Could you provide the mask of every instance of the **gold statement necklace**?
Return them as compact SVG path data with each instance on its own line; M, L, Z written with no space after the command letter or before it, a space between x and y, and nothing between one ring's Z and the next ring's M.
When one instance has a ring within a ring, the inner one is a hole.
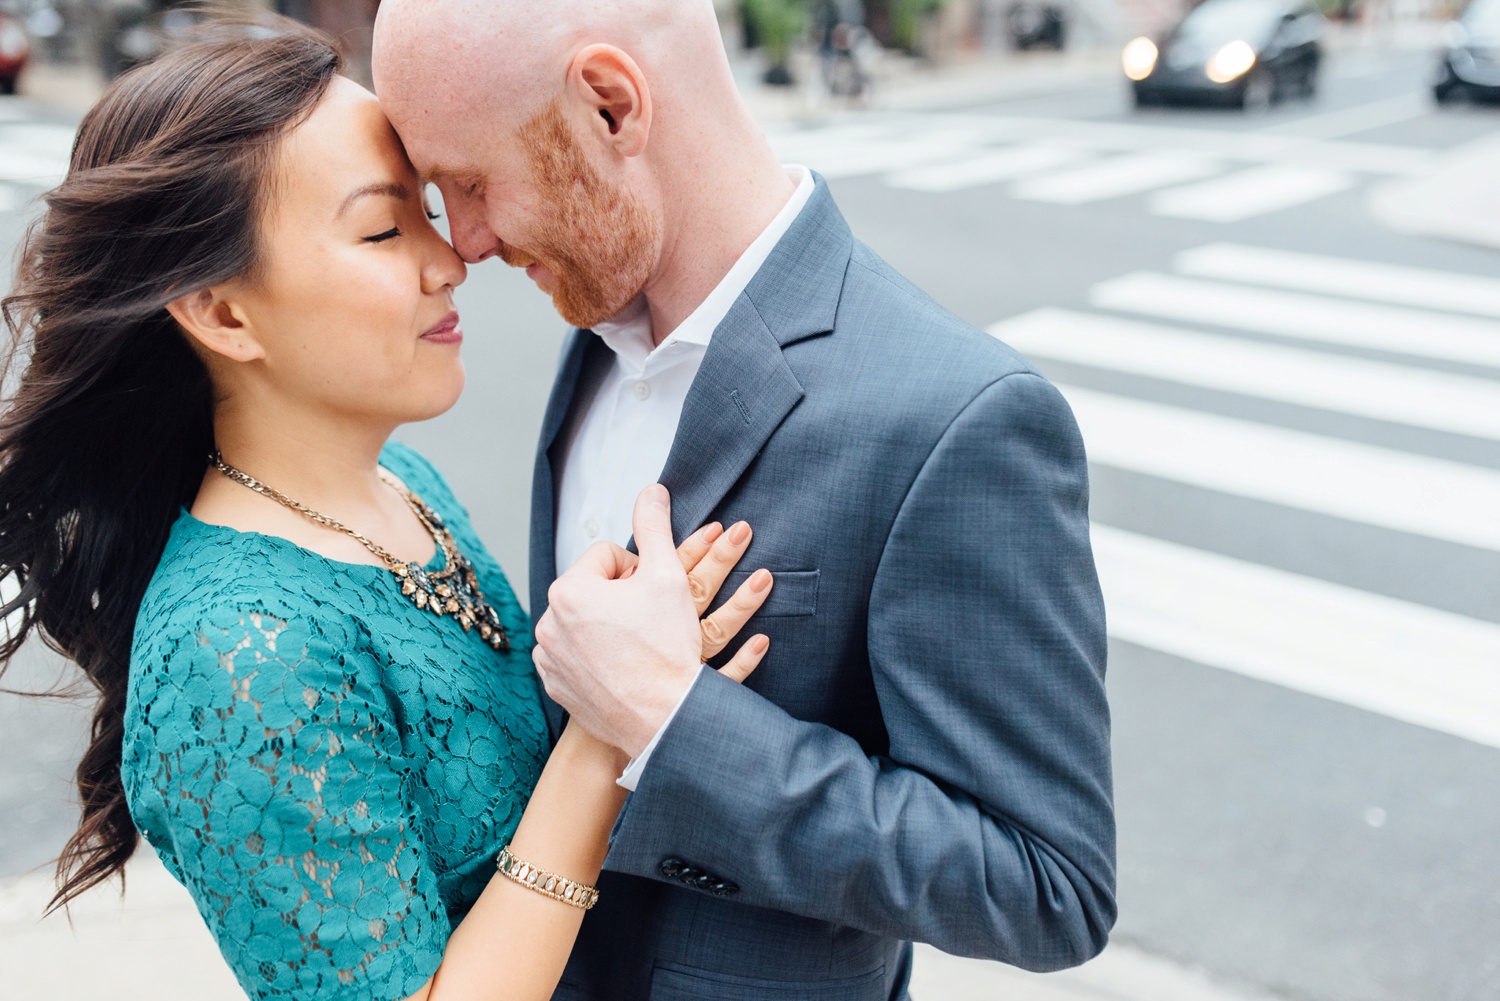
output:
M511 652L510 638L496 611L485 599L472 564L460 551L440 516L383 468L379 470L382 480L400 496L432 536L444 556L444 567L430 573L417 563L402 560L365 536L299 503L286 495L223 461L221 454L216 452L210 456L209 463L228 479L301 514L317 524L344 533L357 541L385 564L399 583L400 591L420 609L424 609L439 617L452 616L467 633L476 627L482 639L497 651Z

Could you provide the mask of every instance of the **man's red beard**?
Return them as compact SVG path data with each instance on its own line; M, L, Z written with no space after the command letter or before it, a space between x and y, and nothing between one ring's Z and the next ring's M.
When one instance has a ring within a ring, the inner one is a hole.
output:
M518 136L528 152L540 195L550 203L541 208L542 223L523 249L502 245L499 256L514 268L540 264L554 276L553 301L562 318L579 328L590 328L620 313L644 289L659 242L659 223L629 192L609 185L593 168L559 108L554 103L523 126Z

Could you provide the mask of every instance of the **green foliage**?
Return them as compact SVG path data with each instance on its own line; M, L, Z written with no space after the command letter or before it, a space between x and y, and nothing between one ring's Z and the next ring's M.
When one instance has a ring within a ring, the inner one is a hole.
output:
M897 46L909 52L915 52L918 45L919 28L923 18L936 12L946 5L947 0L889 0L893 40Z
M767 54L768 62L773 66L785 66L793 43L806 29L808 12L806 0L745 0L744 7L746 15L752 20Z

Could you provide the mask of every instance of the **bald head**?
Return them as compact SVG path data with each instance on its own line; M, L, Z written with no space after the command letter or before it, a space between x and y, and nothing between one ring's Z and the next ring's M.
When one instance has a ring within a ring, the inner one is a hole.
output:
M559 95L572 57L590 44L612 44L632 56L656 89L673 91L679 81L729 79L712 0L383 0L377 21L374 44L374 70L378 93L394 108L414 101L430 113L448 105L465 108L470 113L496 108L516 122L527 120Z
M572 323L589 327L645 292L655 316L685 317L786 202L792 186L737 91L710 0L383 0L376 25L373 64L377 94L419 172L439 186L447 209L454 246L470 264L494 255L527 271Z

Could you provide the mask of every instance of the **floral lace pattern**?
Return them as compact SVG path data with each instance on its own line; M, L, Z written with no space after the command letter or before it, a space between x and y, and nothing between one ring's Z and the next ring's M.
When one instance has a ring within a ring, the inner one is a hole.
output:
M438 618L403 599L387 570L327 560L281 539L204 524L183 512L136 619L122 769L133 819L172 873L187 887L241 985L251 997L402 999L418 991L440 964L447 938L494 873L493 859L513 833L548 752L546 727L530 655L529 622L502 574L439 475L411 450L393 444L381 461L444 518L514 640L514 652L501 655L450 618Z

